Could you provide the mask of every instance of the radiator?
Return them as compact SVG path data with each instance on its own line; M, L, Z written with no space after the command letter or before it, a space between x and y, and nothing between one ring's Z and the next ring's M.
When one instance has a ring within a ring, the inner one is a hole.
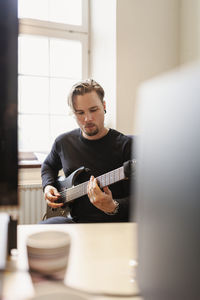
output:
M46 202L44 199L41 184L27 184L23 185L19 185L18 188L19 213L18 218L18 224L36 224L41 221L46 211Z

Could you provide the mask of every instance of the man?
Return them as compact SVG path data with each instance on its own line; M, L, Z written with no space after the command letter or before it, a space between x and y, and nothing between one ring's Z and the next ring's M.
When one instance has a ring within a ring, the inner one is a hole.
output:
M42 181L44 192L44 197L49 207L54 208L60 207L64 204L56 202L60 199L60 194L56 187L56 182L59 170L63 169L66 178L73 172L82 166L90 170L88 176L83 172L80 176L80 181L90 181L87 185L87 195L76 199L69 204L71 217L73 222L81 223L94 222L121 222L129 220L129 204L130 184L130 180L125 180L112 184L109 188L106 186L101 189L98 184L96 177L121 167L123 163L131 159L132 151L132 139L115 130L104 127L104 115L106 112L106 104L104 100L104 90L98 83L91 79L77 83L73 86L68 97L68 104L72 110L76 119L79 128L58 136L54 143L51 151L42 165ZM48 218L44 223L68 223L69 219L62 217Z

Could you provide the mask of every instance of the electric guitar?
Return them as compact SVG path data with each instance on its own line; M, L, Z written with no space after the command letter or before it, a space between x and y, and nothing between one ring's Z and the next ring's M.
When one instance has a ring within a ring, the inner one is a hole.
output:
M59 192L61 196L56 202L61 202L65 204L61 207L57 208L52 208L47 205L47 210L46 214L43 219L52 217L57 216L67 216L70 211L69 204L76 199L81 197L87 194L87 187L89 180L76 185L76 183L81 181L81 177L85 178L84 174L90 171L84 167L80 167L79 169L75 170L72 174L67 177L58 177L56 184L56 187ZM98 182L100 189L106 186L110 186L110 185L119 181L127 179L134 175L135 172L136 160L129 160L123 164L123 166L97 177L96 178Z

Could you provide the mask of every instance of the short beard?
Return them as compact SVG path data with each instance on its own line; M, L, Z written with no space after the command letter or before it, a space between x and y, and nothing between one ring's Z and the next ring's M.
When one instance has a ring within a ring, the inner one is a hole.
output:
M84 130L84 133L88 136L94 136L98 134L99 132L98 128L97 127L94 131L90 132L88 132Z

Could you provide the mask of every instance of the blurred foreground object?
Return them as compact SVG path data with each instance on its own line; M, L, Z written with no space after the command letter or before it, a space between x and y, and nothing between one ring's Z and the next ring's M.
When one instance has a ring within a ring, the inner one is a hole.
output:
M0 271L1 271L5 270L7 258L7 254L8 238L8 231L10 218L8 214L6 213L0 213L0 224L1 228L0 243Z
M50 278L54 278L63 279L66 271L67 271L68 260L70 249L70 235L67 233L59 231L46 231L44 232L38 232L31 235L27 238L27 249L29 268L30 271L39 273L49 277Z
M200 299L199 289L200 267L200 139L200 64L193 64L176 70L143 84L139 90L138 97L139 110L138 121L140 137L138 138L137 151L138 169L136 187L136 219L138 223L139 249L139 271L138 275L140 292L145 299L161 300L184 299Z

